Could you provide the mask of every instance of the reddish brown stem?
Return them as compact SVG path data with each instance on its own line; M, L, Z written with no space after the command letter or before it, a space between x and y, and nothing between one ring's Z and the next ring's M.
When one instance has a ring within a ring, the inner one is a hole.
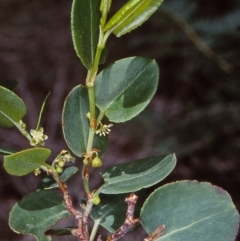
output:
M83 223L83 218L82 213L77 210L73 207L71 198L68 193L67 190L66 184L63 183L59 177L58 176L57 180L59 187L63 195L64 200L66 205L66 207L71 214L75 217L78 227L73 233L73 235L82 241L88 241L88 233L86 233L86 231L84 227L85 226Z
M138 198L135 194L131 194L128 198L125 199L125 201L128 205L127 213L126 214L126 218L122 226L111 236L107 238L107 241L115 241L119 239L132 229L139 223L139 219L134 219L133 217L136 203Z

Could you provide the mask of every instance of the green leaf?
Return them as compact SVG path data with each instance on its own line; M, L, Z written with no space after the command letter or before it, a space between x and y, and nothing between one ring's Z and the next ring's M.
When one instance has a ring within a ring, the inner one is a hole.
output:
M12 127L22 119L26 113L26 107L23 101L15 94L9 90L5 88L0 86L0 126L8 128L8 127Z
M58 184L56 183L55 179L52 178L52 176L48 176L43 179L42 179L37 188L37 190L42 189L49 189L58 188ZM60 174L60 178L64 183L68 181L78 170L78 168L74 166L69 167L65 168L64 168L63 172Z
M123 35L140 26L143 22L147 21L152 14L157 10L163 1L164 0L130 0L109 20L104 29L104 31L111 29L117 37L119 37Z
M138 115L148 104L154 95L157 89L159 74L157 63L153 60L140 57L132 57L117 61L102 71L96 78L96 104L99 108L101 112L106 114L110 121L115 122L124 122Z
M22 176L30 173L41 166L46 166L47 164L45 163L46 159L50 156L51 152L49 149L43 148L34 148L30 149L24 150L11 155L9 155L4 157L4 167L7 172L12 175L18 176Z
M37 125L36 129L37 131L40 127L42 119L42 117L46 109L46 107L48 103L50 98L51 93L49 90L49 92L45 98L42 105L39 116Z
M124 199L130 195L128 194L124 194L110 195L102 194L101 193L100 198L101 201L99 205L95 206L94 207L91 213L91 218L95 221L93 222L98 222L99 224L110 232L115 232L123 223L126 218L127 204ZM144 191L140 191L135 194L139 197L137 203L135 207L134 217L136 218L140 216L140 210L146 198L146 195Z
M155 241L184 241L188 240L201 241L234 241L237 234L239 221L239 215L228 193L219 187L214 186L209 183L200 183L196 181L179 181L181 182L171 183L159 188L152 193L146 201L141 211L141 221L144 228L148 234L149 234L160 225L165 225L162 236L153 240Z
M132 192L139 190L143 188L149 187L159 182L165 178L172 171L176 164L176 158L174 154L170 154L168 155L160 156L144 158L133 162L121 164L113 167L102 173L102 177L104 178L105 183L102 189L101 188L101 193L110 194L114 194Z
M54 225L58 220L64 218L68 217L70 213L66 210L63 199L60 193L51 191L39 191L30 194L26 196L19 202L15 204L10 213L9 222L11 227L15 232L27 235L31 235L35 236L38 241L47 241L49 240L44 234L50 226Z
M89 111L89 105L87 88L81 85L74 88L70 93L66 99L64 104L62 122L63 120L63 131L64 137L69 147L72 151L74 153L78 156L83 156L86 151L89 129L89 121L86 116ZM107 137L101 137L95 134L94 140L93 147L101 150L100 155L102 155L106 151L107 145Z
M8 148L4 148L0 147L0 154L7 155L13 154L17 152L16 151Z
M83 64L87 69L91 69L95 55L96 50L98 42L99 33L100 17L100 13L99 9L100 5L100 0L74 0L73 2L71 16L71 20L72 36L75 49L78 56L81 60Z
M0 86L4 87L10 90L12 90L16 88L19 84L19 82L15 80L8 80L4 81L0 81Z

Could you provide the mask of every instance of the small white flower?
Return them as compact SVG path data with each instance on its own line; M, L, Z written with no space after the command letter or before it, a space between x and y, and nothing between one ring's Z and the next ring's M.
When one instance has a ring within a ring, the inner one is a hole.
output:
M45 143L43 142L48 139L48 136L43 134L44 129L42 127L40 128L36 131L37 130L30 130L30 135L31 133L32 138L30 142L30 145L35 146L37 145L44 146Z
M103 125L100 121L99 124L100 125L98 129L96 130L96 134L100 134L98 135L103 136L101 135L105 136L110 133L111 129L110 128L114 125L112 124L107 125L105 124Z

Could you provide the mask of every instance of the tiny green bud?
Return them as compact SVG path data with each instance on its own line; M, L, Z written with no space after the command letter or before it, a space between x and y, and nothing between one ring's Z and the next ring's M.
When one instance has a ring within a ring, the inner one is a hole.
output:
M58 174L59 172L59 174L63 172L62 166L61 168L58 164L57 166L56 164L55 169L57 172Z
M102 166L102 161L97 155L92 161L91 165L92 165L93 168L97 168Z
M90 119L90 113L89 111L86 115L87 118Z
M98 205L100 203L100 199L99 196L95 196L93 199L93 203L94 205Z
M86 165L88 164L88 160L86 158L83 160L83 164Z
M34 170L34 173L37 177L41 172L40 168L38 168Z
M28 134L28 132L24 129L22 129L21 133L23 134L21 135L27 136Z
M26 128L26 124L24 122L23 123L21 119L19 123L22 130L25 130Z
M63 160L59 160L58 165L60 167L64 167L65 163Z

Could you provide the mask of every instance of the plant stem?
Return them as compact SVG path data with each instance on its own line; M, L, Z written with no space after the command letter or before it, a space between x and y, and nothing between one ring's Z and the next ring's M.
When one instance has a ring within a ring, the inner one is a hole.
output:
M97 122L100 122L102 119L105 113L105 112L100 111L99 116L97 118Z
M90 86L92 87L88 87L89 100L90 110L90 117L95 117L95 90L94 86ZM90 120L90 128L91 126L91 118Z
M86 156L91 153L93 146L94 137L96 129L97 129L98 123L96 119L96 113L95 90L95 81L102 52L105 46L105 44L109 35L105 36L102 33L102 28L100 25L100 32L98 44L93 64L92 68L88 72L86 80L86 85L88 89L89 104L90 112L90 123L89 127L88 140L86 150ZM82 174L83 185L87 198L87 205L86 205L83 217L83 226L86 234L87 232L88 234L88 228L87 224L88 222L88 218L92 209L92 197L91 192L89 186L89 172L90 164L88 161L87 164L83 163ZM94 241L93 240L96 234L98 226L95 226L92 232L90 239L90 241ZM84 157L88 160L87 161L91 160L91 154L90 157ZM106 16L107 12L105 9L105 14Z
M82 175L83 182L83 186L87 196L87 199L90 195L89 182L88 183L89 176L88 171L89 173L89 164L85 165L87 164L83 164Z
M89 241L93 241L96 235L100 222L100 220L98 220L94 222L94 225L92 229Z
M28 132L24 129L23 129L19 123L15 122L13 122L15 126L16 126L23 136L25 136L31 143L32 138Z
M94 138L95 133L95 129L90 129L89 132L88 140L87 147L87 153L91 152Z
M95 56L93 65L91 70L90 73L89 79L88 79L86 84L88 88L91 87L95 86L94 85L95 80L98 69L100 59L103 48L104 50L105 44L100 43L102 42L102 40L101 38L101 42L98 44L96 54Z
M88 87L89 102L90 110L90 126L89 130L88 141L86 151L88 154L92 149L92 148L94 137L95 131L97 127L96 115L95 106L95 90L94 86L90 86L92 87Z

